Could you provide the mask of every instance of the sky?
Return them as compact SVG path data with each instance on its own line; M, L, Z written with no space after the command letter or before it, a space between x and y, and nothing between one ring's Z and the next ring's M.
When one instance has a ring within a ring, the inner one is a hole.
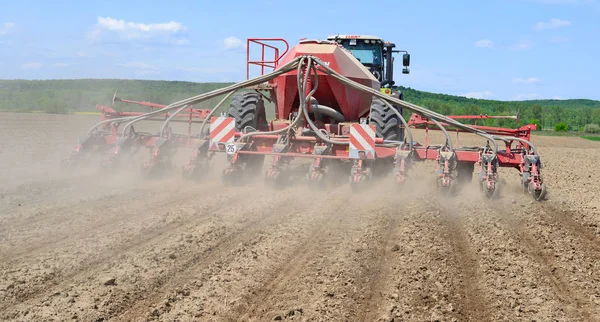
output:
M411 74L401 74L401 66L396 66L395 84L425 91L478 98L506 100L591 98L600 100L600 65L597 60L600 53L600 0L486 0L472 1L382 0L377 2L344 0L300 1L257 0L203 1L177 0L169 1L14 1L0 0L0 79L55 79L110 78L193 81L198 82L238 82L246 79L246 38L285 38L293 47L301 38L322 39L335 34L366 34L378 36L411 53ZM260 75L254 69L250 77ZM260 48L250 46L253 53Z

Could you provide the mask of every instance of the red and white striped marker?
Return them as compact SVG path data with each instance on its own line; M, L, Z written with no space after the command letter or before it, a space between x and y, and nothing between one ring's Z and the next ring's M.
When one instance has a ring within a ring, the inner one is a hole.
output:
M234 143L235 125L235 119L231 117L217 117L210 125L209 136L210 138L209 149L215 149L220 150L218 144Z
M376 132L375 125L357 124L352 124L350 128L349 158L354 159L375 159L375 134Z

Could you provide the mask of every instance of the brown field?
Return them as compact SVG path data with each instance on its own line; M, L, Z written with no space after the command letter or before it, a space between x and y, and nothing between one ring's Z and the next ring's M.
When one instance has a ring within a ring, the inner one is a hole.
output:
M0 113L0 319L11 321L125 321L148 320L173 321L525 321L600 321L600 190L599 177L600 143L577 138L533 136L544 162L543 174L549 190L548 200L539 203L519 192L517 170L501 169L506 182L501 198L492 202L477 193L475 181L452 200L436 196L432 182L433 164L421 164L411 179L411 189L401 192L385 181L363 195L353 195L345 184L325 193L302 186L277 191L263 187L262 181L246 187L223 187L217 175L203 183L182 181L176 168L173 176L159 180L143 180L135 170L98 173L92 165L86 173L68 174L59 172L59 160L67 157L81 135L98 119L93 116L60 116ZM479 139L461 136L461 144L482 145ZM186 158L192 152L182 151Z

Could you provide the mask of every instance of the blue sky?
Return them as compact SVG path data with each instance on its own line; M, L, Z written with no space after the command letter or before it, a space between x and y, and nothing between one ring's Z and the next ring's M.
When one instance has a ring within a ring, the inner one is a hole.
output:
M198 81L240 81L245 79L245 39L249 37L281 37L294 44L301 38L324 38L332 34L368 34L377 35L411 53L411 75L402 75L398 65L395 83L421 90L480 98L515 100L542 98L583 98L600 99L600 64L596 61L600 50L600 0L377 1L286 1L266 0L244 1L3 1L0 7L0 79L16 79L123 78Z

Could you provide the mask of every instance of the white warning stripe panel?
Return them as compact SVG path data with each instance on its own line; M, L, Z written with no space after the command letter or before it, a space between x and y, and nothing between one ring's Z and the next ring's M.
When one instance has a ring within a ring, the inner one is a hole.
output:
M209 135L210 139L210 144L211 148L219 143L233 143L235 135L235 119L230 117L219 117L210 124L210 131Z
M352 124L350 130L349 157L353 159L359 159L363 158L370 159L374 159L375 155L375 126L373 125ZM362 157L360 152L365 153Z
M213 137L213 141L221 143L228 143L233 142L234 134L234 130L235 126L234 122L230 122L229 124L226 124L224 128L218 133Z
M351 127L350 135L351 137L350 143L351 147L360 150L370 150L374 149L375 145L375 130L369 126L356 124Z

